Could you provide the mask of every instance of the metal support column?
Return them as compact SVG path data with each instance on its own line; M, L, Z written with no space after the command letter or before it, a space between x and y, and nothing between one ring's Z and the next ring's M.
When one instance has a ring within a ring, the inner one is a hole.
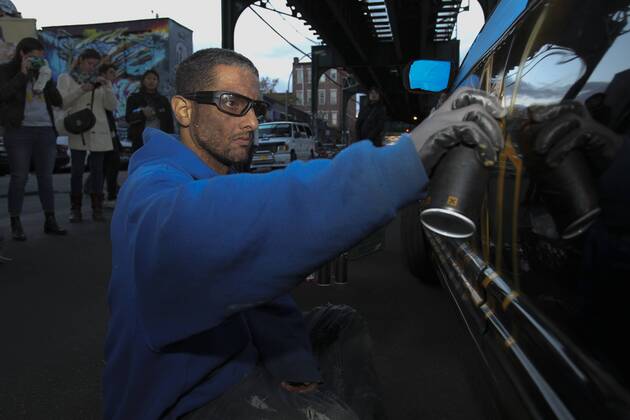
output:
M236 23L241 13L256 0L221 0L222 30L222 48L234 50L234 31Z

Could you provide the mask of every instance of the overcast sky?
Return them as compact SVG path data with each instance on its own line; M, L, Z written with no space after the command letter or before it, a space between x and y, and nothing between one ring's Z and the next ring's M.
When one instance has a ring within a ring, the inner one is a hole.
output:
M37 27L109 22L153 18L156 13L161 17L169 17L193 31L193 50L221 46L221 23L220 0L171 1L161 0L106 0L108 2L67 0L44 1L40 0L12 0L24 18L37 18ZM259 69L261 75L281 79L277 90L284 91L290 74L292 59L303 55L290 46L269 28L253 11L248 9L240 17L236 27L235 38L235 49L250 58ZM310 53L310 48L317 40L314 34L307 29L303 21L256 7L252 8L279 32L304 52ZM476 0L470 0L472 11L460 13L458 33L463 48L467 50L483 23L483 16ZM270 0L271 6L278 10L288 12L284 0ZM308 57L304 57L301 61L308 61Z

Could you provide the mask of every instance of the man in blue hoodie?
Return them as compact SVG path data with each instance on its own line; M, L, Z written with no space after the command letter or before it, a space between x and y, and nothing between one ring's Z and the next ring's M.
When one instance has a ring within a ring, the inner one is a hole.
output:
M131 159L128 179L121 190L112 222L113 267L109 293L110 318L104 375L105 419L354 419L358 417L332 389L343 389L322 381L323 363L336 363L336 355L317 360L311 347L325 347L340 339L342 327L328 325L314 333L317 316L305 320L289 293L306 275L393 218L400 207L422 197L431 171L450 146L463 142L477 150L482 161L492 165L503 143L496 119L502 112L495 99L476 91L458 91L409 136L403 136L395 146L375 149L369 141L349 146L334 159L292 163L287 169L262 175L232 173L230 166L247 158L259 117L267 108L259 99L259 75L250 60L230 50L210 49L198 51L179 65L171 107L180 126L180 138L151 128L144 131L145 144Z

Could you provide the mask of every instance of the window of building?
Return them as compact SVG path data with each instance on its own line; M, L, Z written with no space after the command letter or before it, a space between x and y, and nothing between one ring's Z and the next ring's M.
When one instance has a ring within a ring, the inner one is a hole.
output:
M303 84L303 70L301 67L297 67L299 68L296 68L296 72L295 79L297 83L302 84Z
M337 111L333 111L330 113L330 117L331 125L333 126L337 126L338 124L338 115Z
M319 83L321 83L325 82L326 78L326 74L324 73L320 76L319 81Z
M300 91L297 91L296 100L297 98L297 105L303 105L304 103L304 94L302 90L298 90Z
M306 78L306 83L310 85L311 83L311 69L310 67L306 67L305 70L305 75L306 73L305 80Z
M311 89L308 89L306 92L306 103L305 105L309 107L311 106Z
M318 100L320 105L325 105L326 103L326 90L324 89L319 89L318 93L319 95Z
M337 105L337 90L335 89L330 89L329 92L330 104L333 105Z
M335 69L331 69L329 73L330 77L333 81L337 81L337 70Z

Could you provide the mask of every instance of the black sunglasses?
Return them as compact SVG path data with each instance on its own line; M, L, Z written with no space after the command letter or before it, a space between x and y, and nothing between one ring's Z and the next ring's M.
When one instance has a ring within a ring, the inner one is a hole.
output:
M204 104L215 105L220 111L230 115L241 117L245 115L253 108L256 116L261 117L265 115L269 106L266 102L251 99L242 95L233 92L225 91L199 91L193 93L181 95L185 98L192 100L198 103Z

